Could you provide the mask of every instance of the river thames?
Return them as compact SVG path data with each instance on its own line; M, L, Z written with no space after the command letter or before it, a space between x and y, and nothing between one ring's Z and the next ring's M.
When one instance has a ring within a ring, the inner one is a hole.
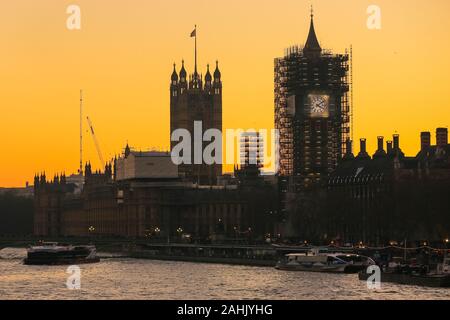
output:
M265 267L231 266L227 265L162 261L142 260L123 258L114 258L104 259L98 264L81 265L81 288L77 290L68 290L66 284L68 276L67 266L26 266L21 263L25 253L24 249L5 249L0 252L0 299L24 299L28 300L41 299L138 299L155 300L242 299L307 300L342 299L346 300L363 299L389 300L394 299L425 299L429 300L450 299L450 289L428 288L390 284L382 284L382 288L377 290L369 290L364 281L359 281L357 275L350 275L277 271L273 268Z

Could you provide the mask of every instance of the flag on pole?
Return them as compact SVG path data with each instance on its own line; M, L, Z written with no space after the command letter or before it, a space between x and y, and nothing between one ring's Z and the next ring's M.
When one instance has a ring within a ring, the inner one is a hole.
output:
M196 37L196 27L191 33L190 37Z

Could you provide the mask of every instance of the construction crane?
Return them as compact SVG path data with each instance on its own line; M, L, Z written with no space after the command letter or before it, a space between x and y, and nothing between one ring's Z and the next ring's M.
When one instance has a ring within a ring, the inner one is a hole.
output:
M94 130L92 123L89 117L87 117L87 121L93 138L97 151L100 161L102 166L106 165L105 164L100 147L96 136Z

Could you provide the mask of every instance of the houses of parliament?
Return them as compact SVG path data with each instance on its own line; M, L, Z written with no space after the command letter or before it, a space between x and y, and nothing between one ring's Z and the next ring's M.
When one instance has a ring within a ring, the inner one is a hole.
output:
M196 60L195 63L194 72L187 79L187 72L185 68L183 59L181 70L177 73L175 64L171 78L170 91L170 134L179 129L185 129L190 133L191 139L191 150L195 150L197 141L194 138L194 123L197 122L201 123L201 131L203 132L209 129L217 129L222 133L222 81L218 62L217 60L215 70L212 76L208 63L206 73L204 77L198 73ZM180 175L190 180L195 183L205 185L212 185L217 183L217 178L222 175L222 164L218 164L208 165L204 163L202 158L202 163L195 163L194 154L192 151L190 164L180 164L179 169ZM202 154L205 147L202 136L200 137L201 149ZM176 143L171 138L171 151Z
M232 239L288 238L320 244L356 242L382 244L394 239L428 239L448 237L450 204L450 148L447 128L436 129L436 144L433 146L431 132L422 132L418 141L421 147L415 156L406 156L401 149L400 136L396 134L391 141L384 142L384 137L378 137L378 149L371 157L366 149L366 138L360 139L360 151L355 156L351 139L352 126L349 76L351 61L349 53L337 54L323 48L316 33L312 12L305 45L288 48L284 57L274 59L274 125L280 131L279 152L279 171L270 177L260 174L258 167L246 167L224 174L220 164L195 164L192 154L191 164L174 165L168 152L142 152L129 147L102 172L93 172L87 165L81 184L72 183L64 176L48 181L44 174L35 177L35 234L41 236L85 236L89 235L165 239L178 239L185 233L196 241L210 241ZM208 65L204 77L198 70L196 49L193 74L188 75L183 61L178 71L175 64L170 79L170 136L176 129L185 129L194 137L194 122L202 122L202 131L213 128L222 131L222 75L217 62L213 72ZM199 147L192 138L192 149ZM177 141L171 141L172 150Z

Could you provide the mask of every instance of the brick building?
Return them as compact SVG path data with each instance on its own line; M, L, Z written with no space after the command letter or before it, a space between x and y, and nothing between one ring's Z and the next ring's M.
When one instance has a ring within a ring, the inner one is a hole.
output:
M361 242L381 245L393 240L433 240L437 241L448 238L450 231L450 146L447 139L448 134L446 129L438 129L436 133L436 145L431 145L431 134L427 132L421 134L421 149L415 157L406 157L401 149L399 136L394 134L393 141L388 141L385 150L383 137L378 137L378 149L371 157L367 152L365 139L360 140L360 151L355 157L351 151L351 144L348 140L347 151L339 165L322 186L293 195L289 203L291 235L294 235L319 242L336 241L356 243Z
M273 220L270 214L277 202L274 198L275 193L272 185L265 183L259 184L258 188L251 189L237 186L200 186L169 174L166 178L160 175L153 177L133 177L117 180L114 166L107 165L104 172L92 172L88 164L85 169L85 181L82 193L76 194L74 185L67 183L64 177L56 177L51 181L47 181L45 176L37 177L35 185L35 235L46 236L88 236L92 235L108 237L157 237L172 239L188 233L192 238L204 240L218 235L229 238L246 237L262 238L266 233L272 233ZM134 161L136 156L147 157L147 161L153 161L151 157L157 157L160 162L161 157L152 153L146 155L138 152L128 151L128 157ZM119 158L117 162L125 160Z

